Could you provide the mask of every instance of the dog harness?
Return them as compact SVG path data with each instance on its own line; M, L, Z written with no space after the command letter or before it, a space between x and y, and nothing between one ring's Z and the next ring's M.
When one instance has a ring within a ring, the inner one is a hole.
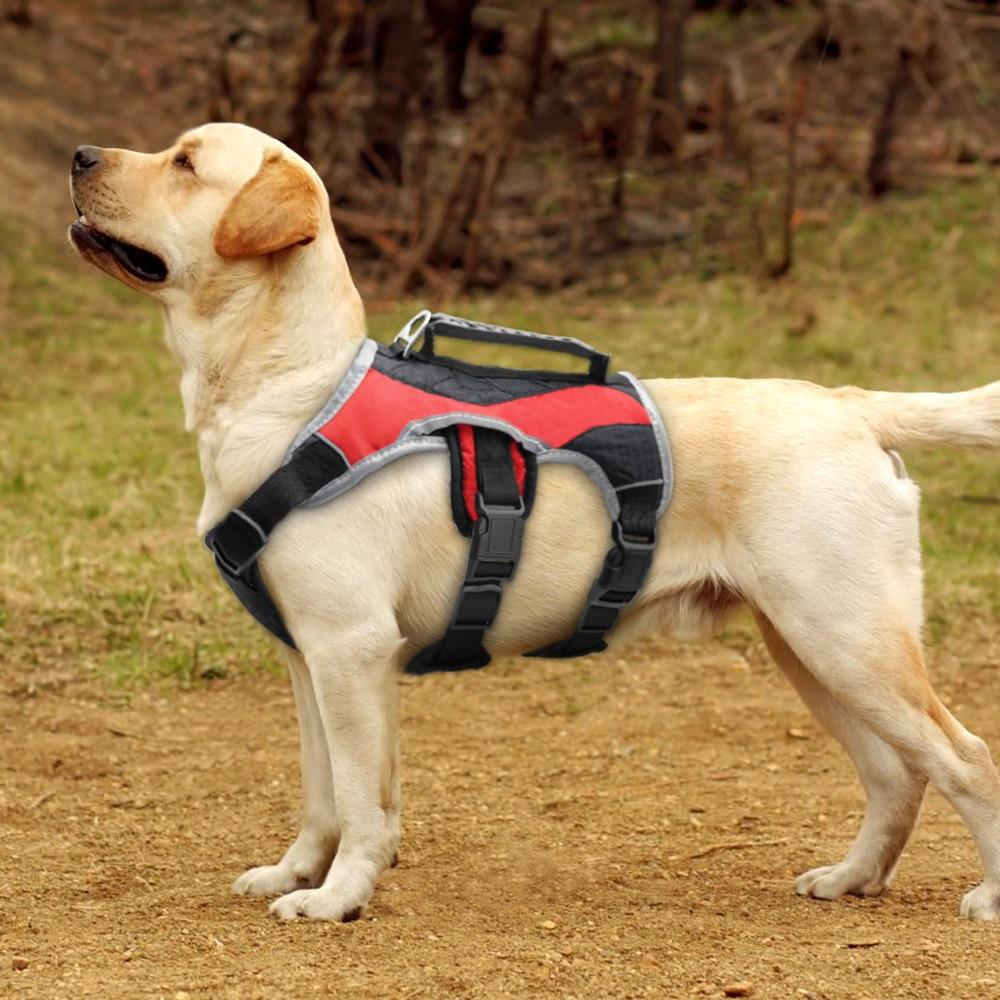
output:
M469 560L449 626L442 639L413 657L406 670L413 673L483 667L491 660L482 642L500 607L504 583L515 574L525 521L531 511L538 463L567 462L585 471L600 489L612 521L613 544L590 591L573 635L525 655L562 658L605 650L605 636L641 588L654 554L657 520L670 501L672 478L668 438L660 416L641 384L628 373L608 374L609 357L578 340L524 332L422 311L406 325L389 348L366 339L342 381L321 411L295 438L281 467L208 533L205 540L225 581L252 616L293 649L296 645L262 579L257 561L277 525L296 508L327 503L393 460L416 452L448 450L451 464L451 506L457 529L471 540ZM435 352L441 337L546 349L586 360L589 369L583 374L477 366Z

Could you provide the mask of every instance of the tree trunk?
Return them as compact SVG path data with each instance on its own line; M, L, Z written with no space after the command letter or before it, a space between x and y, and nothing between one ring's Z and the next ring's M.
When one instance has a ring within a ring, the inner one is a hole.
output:
M656 71L653 89L653 113L650 124L648 147L650 153L674 156L678 154L685 130L685 120L682 91L684 60L684 29L691 5L691 0L656 0L657 12Z
M891 188L889 168L890 147L897 127L899 101L908 81L910 72L911 52L905 47L900 47L894 67L887 80L879 110L872 127L869 156L865 174L869 189L873 197L879 197Z
M640 77L632 68L627 68L621 81L618 99L619 116L615 146L616 160L616 177L612 195L612 205L617 223L624 230L626 179L629 162L634 152L636 125L639 103Z
M473 37L472 17L477 0L425 0L426 16L441 46L444 63L444 87L446 104L451 111L459 111L465 109L466 103L462 88L468 54Z
M546 3L542 8L533 38L528 67L528 76L524 102L525 114L530 118L534 116L536 101L544 86L549 61L551 40L550 6Z
M414 54L419 48L419 24L412 0L374 0L375 24L373 55L373 100L365 121L366 145L361 154L362 162L371 173L397 185L402 184L402 147L406 129L408 95L416 89Z
M312 97L319 87L320 79L328 58L336 17L333 0L307 0L309 42L298 76L290 116L290 128L285 140L288 145L306 159L310 158L310 146L312 117L310 105Z

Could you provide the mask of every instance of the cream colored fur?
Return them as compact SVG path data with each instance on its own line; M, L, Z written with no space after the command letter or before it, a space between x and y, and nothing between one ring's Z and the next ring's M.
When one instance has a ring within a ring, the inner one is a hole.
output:
M929 685L921 653L922 597L917 488L892 450L924 445L1000 448L1000 383L955 394L894 394L779 380L656 379L645 382L672 436L676 477L674 498L660 525L660 543L646 587L612 638L618 643L647 632L708 635L741 603L750 606L780 667L852 757L870 800L858 838L842 861L801 875L796 891L821 898L880 893L889 882L916 818L928 778L955 804L976 840L985 868L985 880L962 901L962 913L987 920L1000 916L1000 783L985 745L950 716ZM244 126L216 124L193 130L160 155L105 150L101 167L74 182L74 199L90 226L161 255L171 271L161 286L129 276L109 255L81 248L92 262L162 303L169 346L181 366L181 391L188 428L197 434L206 489L197 531L202 535L275 469L297 430L317 411L345 370L365 334L363 311L329 217L326 193L311 167L275 140ZM396 674L408 656L440 636L451 611L468 552L449 515L446 459L436 454L401 459L329 505L296 513L279 527L262 560L265 577L303 654L289 657L300 727L304 810L300 835L277 864L249 870L235 881L235 892L277 896L271 911L283 918L349 919L369 900L380 872L393 860L400 837ZM487 642L496 655L521 652L569 634L608 545L609 522L596 488L574 468L547 465L540 473L536 506L526 528L523 559ZM252 192L269 189L262 171L275 162L301 173L302 185L286 169L280 199L254 213L246 206ZM193 171L174 161L186 153Z

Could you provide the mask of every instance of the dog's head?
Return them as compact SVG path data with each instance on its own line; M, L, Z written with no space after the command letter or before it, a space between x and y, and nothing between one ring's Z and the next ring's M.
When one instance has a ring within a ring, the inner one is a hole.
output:
M220 281L238 287L238 274L254 275L254 263L314 242L324 226L331 227L325 189L310 165L278 141L254 129L236 124L209 124L183 134L171 148L154 154L81 145L73 157L70 188L79 219L69 228L70 241L85 259L134 289L165 299L172 290L193 295Z

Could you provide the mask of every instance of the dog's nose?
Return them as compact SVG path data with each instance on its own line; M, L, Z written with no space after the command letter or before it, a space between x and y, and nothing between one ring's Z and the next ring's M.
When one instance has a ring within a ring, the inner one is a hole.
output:
M89 145L82 145L76 149L73 159L72 170L74 175L82 174L92 170L100 164L101 160L101 151L96 147Z

